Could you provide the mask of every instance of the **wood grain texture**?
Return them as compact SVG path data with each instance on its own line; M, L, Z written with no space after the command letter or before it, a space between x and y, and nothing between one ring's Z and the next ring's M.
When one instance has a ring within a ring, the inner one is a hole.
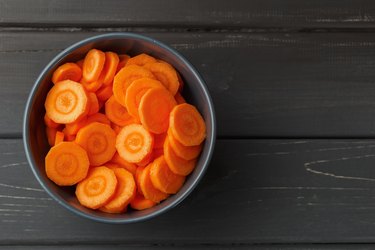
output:
M239 27L244 28L273 28L278 27L285 28L326 27L375 27L375 9L371 0L353 1L349 0L333 1L320 0L312 1L287 0L283 1L273 0L236 0L236 2L211 0L201 1L167 0L157 1L137 0L123 1L119 0L99 1L94 2L87 0L74 1L70 0L58 1L41 0L33 1L33 4L26 4L21 0L0 0L0 26L27 26L31 25L52 26L98 27L109 26L156 26L169 27L206 28L210 27L217 28Z
M130 225L113 225L97 223L75 216L50 199L40 187L32 175L24 156L21 140L0 140L1 163L0 168L0 244L30 245L57 244L125 244L129 245L172 244L213 244L220 245L266 243L317 243L374 242L375 220L375 173L374 169L375 147L375 140L338 140L219 140L211 163L206 176L194 192L181 204L167 213L152 220Z
M175 48L189 59L202 75L208 86L215 105L218 124L218 135L224 137L375 137L375 64L374 35L370 33L303 33L280 34L276 33L262 34L227 33L148 33L147 34L168 44ZM99 34L90 32L1 32L0 37L0 95L2 107L0 111L0 135L21 134L22 115L27 96L36 78L46 64L59 52L71 44L83 38Z

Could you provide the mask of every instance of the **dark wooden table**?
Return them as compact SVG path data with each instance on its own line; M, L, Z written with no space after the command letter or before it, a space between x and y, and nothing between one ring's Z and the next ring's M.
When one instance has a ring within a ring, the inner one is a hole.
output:
M127 1L36 1L0 0L0 245L30 249L50 248L111 249L126 247L146 249L177 246L181 249L201 248L220 249L233 247L263 249L315 249L372 248L375 241L375 1L321 0L298 0L188 1L184 0L164 1L131 0ZM146 222L128 225L112 225L93 222L70 213L50 198L41 188L32 174L26 161L22 141L21 123L26 99L39 72L57 53L73 43L96 34L127 31L149 35L174 47L194 64L206 81L214 102L217 114L218 138L214 155L208 171L198 188L179 206L166 214Z

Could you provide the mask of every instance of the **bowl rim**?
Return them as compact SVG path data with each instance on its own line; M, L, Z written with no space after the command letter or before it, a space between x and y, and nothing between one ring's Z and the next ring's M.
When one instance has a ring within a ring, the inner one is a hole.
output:
M74 213L83 217L94 221L115 224L125 224L144 221L153 218L166 212L179 204L194 190L204 175L207 169L213 154L216 138L216 121L215 112L212 100L205 82L198 72L190 62L176 50L165 44L153 38L143 35L127 32L120 32L116 33L107 33L89 37L79 41L69 46L54 57L43 69L34 83L27 100L23 118L23 142L27 160L32 171L35 177L44 190L56 201L65 208ZM108 218L92 215L78 209L73 206L49 189L39 175L36 165L29 147L30 141L29 127L31 106L33 100L42 79L47 75L51 68L57 64L62 59L70 53L79 48L91 42L114 38L123 39L131 38L145 41L156 45L171 53L188 68L191 73L198 79L198 83L202 89L205 99L207 100L208 110L210 114L212 127L210 135L212 139L208 147L208 155L202 164L203 166L198 174L196 179L194 179L189 188L178 196L174 201L166 206L159 209L152 213L134 218Z

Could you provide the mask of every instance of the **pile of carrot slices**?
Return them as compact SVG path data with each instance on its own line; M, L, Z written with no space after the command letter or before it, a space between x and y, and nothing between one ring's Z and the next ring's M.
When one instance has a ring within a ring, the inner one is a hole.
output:
M206 136L206 127L204 119L194 106L187 103L181 94L183 82L179 74L170 64L146 54L140 54L133 57L95 49L91 49L82 60L63 64L54 71L52 78L53 85L47 95L45 102L46 113L44 117L48 142L51 147L45 159L45 168L48 178L59 186L76 186L76 197L83 206L109 213L125 213L129 206L136 210L143 210L154 206L180 190L186 178L194 169Z

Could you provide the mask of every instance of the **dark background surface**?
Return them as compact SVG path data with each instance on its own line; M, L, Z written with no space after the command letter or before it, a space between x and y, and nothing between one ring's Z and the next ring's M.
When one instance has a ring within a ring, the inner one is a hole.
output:
M0 244L9 249L63 249L73 247L78 249L167 248L189 249L194 248L225 249L235 247L261 249L373 249L375 240L375 1L304 0L198 1L149 1L141 0L119 1L28 1L0 0ZM60 51L83 38L102 33L128 31L151 36L174 47L191 61L207 82L217 112L218 138L214 156L207 173L200 185L183 203L169 212L150 221L128 225L113 225L97 223L75 216L60 206L43 191L31 173L24 154L21 129L23 110L29 91L42 68Z

